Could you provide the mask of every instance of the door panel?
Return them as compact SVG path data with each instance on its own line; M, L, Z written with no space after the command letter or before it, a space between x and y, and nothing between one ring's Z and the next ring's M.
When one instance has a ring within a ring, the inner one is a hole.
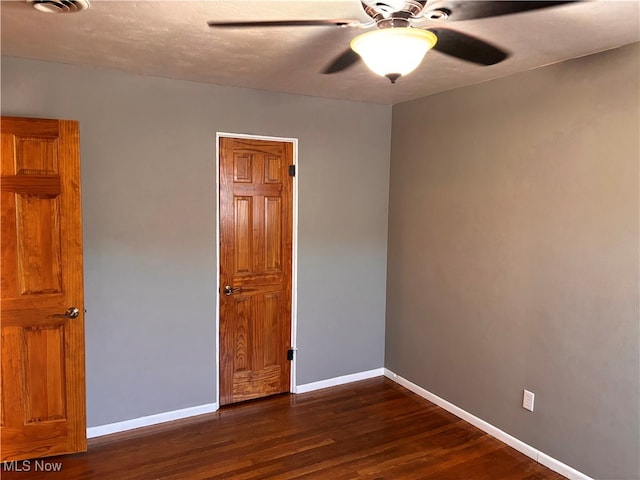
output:
M78 123L70 121L2 117L1 140L2 153L1 170L2 261L1 270L1 364L2 460L19 460L86 450L85 390L84 379L84 305L83 294ZM64 314L69 307L76 307L79 312L78 318L68 319Z
M293 180L287 172L293 161L292 144L285 142L224 138L220 140L220 330L220 401L221 405L290 391L290 364L287 358L291 334L292 209ZM223 288L228 285L234 288L233 294L226 295Z

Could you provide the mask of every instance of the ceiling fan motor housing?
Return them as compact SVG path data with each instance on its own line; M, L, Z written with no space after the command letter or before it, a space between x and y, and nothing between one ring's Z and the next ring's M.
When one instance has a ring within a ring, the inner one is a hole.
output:
M375 20L379 20L385 18L389 18L392 16L402 16L406 18L413 18L418 16L423 10L428 0L361 0L362 6L366 14Z

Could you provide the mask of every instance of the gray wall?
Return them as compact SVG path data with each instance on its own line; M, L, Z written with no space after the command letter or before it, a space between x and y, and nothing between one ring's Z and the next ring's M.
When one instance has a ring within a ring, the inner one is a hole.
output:
M638 266L639 48L637 45L394 106L389 234L386 367L553 456L597 478L638 478L639 332ZM390 107L212 86L131 75L111 71L4 57L2 61L2 114L79 119L81 131L87 318L87 383L89 426L95 426L214 401L215 219L215 131L224 131L300 138L298 384L380 367L383 363L385 270L391 117ZM520 408L522 387L536 392L536 410L532 414Z
M216 241L215 131L291 137L299 138L298 383L302 384L383 366L388 184L390 148L391 107L297 96L131 75L112 71L4 57L2 61L2 114L73 119L80 120L85 261L88 425L95 426L215 401L215 361Z
M571 466L598 478L630 480L639 476L639 258L639 167L640 151L639 44L394 106L389 219L386 367ZM521 408L523 387L537 394L533 414Z

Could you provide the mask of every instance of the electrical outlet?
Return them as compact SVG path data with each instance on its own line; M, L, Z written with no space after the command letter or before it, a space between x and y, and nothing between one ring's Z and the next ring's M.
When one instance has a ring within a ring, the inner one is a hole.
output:
M522 407L530 411L534 411L534 404L535 394L525 389L524 392L523 396L523 400Z

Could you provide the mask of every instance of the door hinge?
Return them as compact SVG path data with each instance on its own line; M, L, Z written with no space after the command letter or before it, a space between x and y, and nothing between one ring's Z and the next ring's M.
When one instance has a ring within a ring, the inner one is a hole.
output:
M289 166L289 174L291 177L295 177L295 164L294 166L293 164Z
M292 361L293 361L294 357L294 351L293 349L289 349L287 352L287 360Z

